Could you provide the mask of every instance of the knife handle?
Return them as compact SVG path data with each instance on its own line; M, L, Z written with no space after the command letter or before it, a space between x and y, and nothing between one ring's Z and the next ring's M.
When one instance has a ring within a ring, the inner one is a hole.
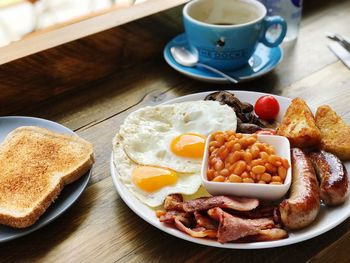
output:
M350 43L340 35L338 34L336 34L334 35L337 40L346 50L350 52Z

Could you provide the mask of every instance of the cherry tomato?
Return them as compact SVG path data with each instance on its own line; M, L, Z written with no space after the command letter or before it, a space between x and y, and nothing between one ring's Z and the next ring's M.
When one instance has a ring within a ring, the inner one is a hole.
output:
M255 132L256 134L271 135L276 135L276 132L273 130L260 130Z
M277 116L279 112L280 107L278 102L273 95L266 95L261 97L256 101L254 108L254 110L258 117L265 120L274 120Z

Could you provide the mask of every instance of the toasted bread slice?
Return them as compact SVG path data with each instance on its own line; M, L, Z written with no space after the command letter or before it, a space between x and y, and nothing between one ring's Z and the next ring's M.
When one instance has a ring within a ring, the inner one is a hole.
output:
M277 130L277 134L288 138L290 142L292 147L298 147L303 148L319 146L321 138L319 129L317 127L313 115L311 111L304 100L300 98L293 99L286 112L284 116L282 121Z
M89 170L93 163L93 149L90 143L77 136L64 135L52 132L46 129L32 126L24 126L16 129L7 135L4 142L0 146L0 224L7 225L18 228L23 228L34 224L56 198L59 194L64 186L75 181Z
M315 117L316 124L321 132L321 148L334 154L342 160L350 160L350 128L328 105L323 105L318 108Z

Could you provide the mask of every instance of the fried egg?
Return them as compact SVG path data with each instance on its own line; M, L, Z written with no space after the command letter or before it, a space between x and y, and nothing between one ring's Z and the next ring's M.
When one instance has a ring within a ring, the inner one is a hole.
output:
M140 165L131 160L126 154L123 148L124 144L121 136L117 134L114 139L113 144L113 151L114 165L120 179L123 183L133 194L137 199L151 207L156 207L162 205L165 199L169 194L178 193L189 195L197 192L197 191L201 185L201 180L199 172L189 174L174 172L176 171L170 169L152 165Z
M199 173L203 156L206 136L215 131L222 130L236 130L236 126L237 122L234 110L228 106L215 101L192 101L188 102L142 108L130 114L121 126L119 133L123 140L123 147L126 154L133 162L140 165L161 167L169 169L178 173Z

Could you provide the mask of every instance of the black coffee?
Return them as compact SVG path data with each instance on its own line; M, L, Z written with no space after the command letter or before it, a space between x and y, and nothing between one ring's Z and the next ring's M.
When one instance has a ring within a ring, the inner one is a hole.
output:
M235 23L213 23L216 25L223 25L228 26L235 25Z

